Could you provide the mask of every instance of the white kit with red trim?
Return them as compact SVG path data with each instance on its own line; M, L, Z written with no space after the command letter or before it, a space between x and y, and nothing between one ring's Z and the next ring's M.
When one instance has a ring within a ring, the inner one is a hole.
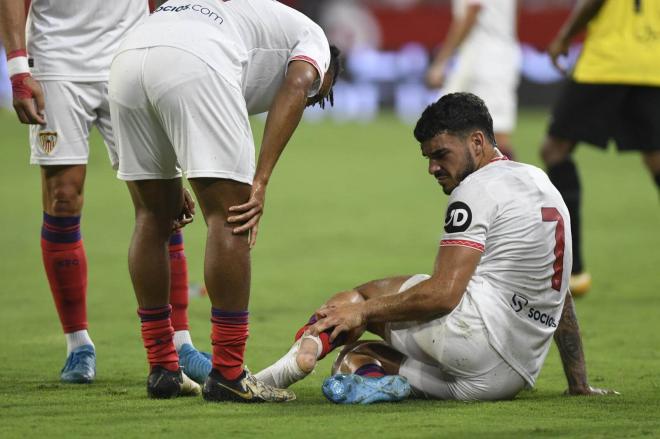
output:
M569 213L559 193L542 170L532 166L508 160L496 160L472 173L457 186L450 195L445 222L445 232L440 246L463 246L475 249L483 253L466 292L475 304L488 330L490 345L532 386L538 376L560 317L568 285L572 262L570 223Z
M77 82L92 82L108 80L112 57L126 33L148 15L148 0L59 0L32 0L29 11L27 29L27 47L29 56L33 63L31 70L34 77L40 80L61 80Z
M131 49L165 46L178 48L194 54L233 84L239 83L246 101L248 113L253 114L264 112L268 110L282 82L289 62L296 60L307 61L319 71L319 79L310 92L309 97L316 95L330 62L329 43L321 28L302 13L273 0L210 1L206 0L173 0L158 8L145 22L132 32L121 46L118 53Z

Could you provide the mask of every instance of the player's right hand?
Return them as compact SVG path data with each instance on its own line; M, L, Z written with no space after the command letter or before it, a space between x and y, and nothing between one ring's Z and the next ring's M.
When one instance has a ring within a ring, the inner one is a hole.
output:
M610 389L604 389L588 386L582 388L576 389L577 388L565 390L565 395L576 396L592 396L615 395L620 395L620 393L614 390Z
M13 96L13 106L20 121L25 124L45 124L44 111L45 104L43 91L39 83L28 73L20 73L12 76L11 80Z
M249 232L249 247L253 248L256 243L259 221L262 215L265 202L265 197L266 185L255 181L252 186L250 197L246 203L228 208L231 215L227 217L227 222L235 226L232 232L238 234Z
M568 73L566 68L559 63L559 57L563 55L567 57L570 41L560 37L556 37L550 44L547 49L547 52L550 57L553 64L557 70L559 70L562 74L567 75Z
M425 77L426 85L430 88L440 88L443 86L445 78L445 71L446 67L445 63L434 63L428 69Z

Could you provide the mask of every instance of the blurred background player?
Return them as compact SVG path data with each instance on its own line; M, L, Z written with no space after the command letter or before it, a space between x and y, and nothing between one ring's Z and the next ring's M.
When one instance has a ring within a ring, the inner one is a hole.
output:
M401 399L408 394L406 381L390 375L404 376L418 396L432 399L491 400L512 399L524 388L534 386L554 336L562 358L571 394L601 394L609 392L588 386L580 337L568 284L571 261L569 216L561 197L543 172L535 167L507 160L495 147L491 116L480 98L468 93L447 94L425 110L417 124L414 133L429 164L428 169L449 197L443 235L432 275L399 276L370 282L332 297L295 336L298 340L288 354L273 365L257 374L257 378L278 386L287 386L309 374L318 360L339 345L358 339L366 329L382 337L387 343L359 343L347 346L335 367L336 371L347 373L326 380L323 390L328 399L341 403L363 403Z
M32 1L29 6L26 47L26 6L24 0L0 0L0 35L7 51L9 73L13 91L13 104L20 122L30 125L31 163L41 166L43 217L41 245L45 270L67 343L67 360L61 372L62 381L70 383L89 383L95 379L95 347L89 334L86 310L87 280L87 262L80 230L85 176L89 153L89 131L95 125L104 139L112 165L117 167L117 154L113 137L107 93L111 57L128 31L148 16L148 3L144 0L122 0L110 2L100 0ZM169 250L172 277L171 302L177 347L181 352L181 359L187 371L202 380L210 369L210 360L194 349L188 330L188 291L187 268L181 232L175 231L171 236ZM187 196L187 215L191 214L192 200ZM189 216L180 226L189 221Z
M515 127L517 111L517 90L519 82L521 58L516 29L517 13L517 0L452 0L452 20L444 42L428 69L426 76L427 86L434 88L443 87L444 93L463 92L471 92L481 97L485 102L492 116L497 146L510 159L513 153L511 135ZM457 52L455 63L447 76L449 62Z
M591 286L591 277L585 268L582 252L581 217L581 185L576 166L571 156L580 141L605 149L613 139L619 151L640 151L644 162L656 184L660 190L660 2L651 0L584 0L579 2L547 50L556 67L563 71L559 61L560 55L566 55L572 39L586 27L587 33L582 52L554 107L547 135L541 148L541 154L551 180L559 190L570 212L573 237L574 260L571 281L571 290L575 296L585 295Z
M168 270L166 246L172 225L180 212L182 173L188 178L199 202L208 228L205 261L205 283L212 306L213 369L204 383L203 396L208 401L281 402L296 397L289 391L276 389L259 382L242 366L248 333L248 306L250 290L250 248L255 244L268 182L278 159L298 125L306 106L333 100L332 87L339 71L338 49L330 46L321 28L300 12L271 0L247 0L223 2L200 0L192 5L185 1L170 1L159 8L126 38L112 64L110 84L110 104L119 152L118 178L127 181L136 211L136 224L129 254L129 267L142 321L142 334L151 370L146 387L149 397L167 398L177 396L177 354L172 343L168 301ZM248 115L268 111L258 162L255 169L255 149Z

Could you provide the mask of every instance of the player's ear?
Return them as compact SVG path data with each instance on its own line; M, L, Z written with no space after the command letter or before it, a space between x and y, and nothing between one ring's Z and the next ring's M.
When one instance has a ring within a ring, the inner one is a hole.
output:
M480 155L484 153L484 144L485 140L483 132L476 130L478 131L474 131L471 135L471 142L473 146L475 154Z

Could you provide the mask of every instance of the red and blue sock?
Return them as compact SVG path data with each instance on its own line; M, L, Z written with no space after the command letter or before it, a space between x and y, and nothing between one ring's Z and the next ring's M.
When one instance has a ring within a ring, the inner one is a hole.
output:
M66 334L88 329L86 309L87 275L87 261L80 231L80 216L64 217L55 217L44 212L41 233L41 245L43 262L52 294L63 329Z
M184 251L183 236L181 230L177 230L171 236L169 243L169 249L171 280L170 287L170 303L172 307L171 319L172 325L175 331L189 330L189 324L187 311L189 302L188 289L188 273L186 257Z
M249 335L248 321L249 311L224 311L216 308L212 308L212 331L211 338L213 349L213 354L212 358L213 368L223 376L226 380L234 380L240 377L243 372L244 355L247 339Z
M147 351L147 356L150 367L161 366L170 371L175 371L179 370L178 357L173 341L174 331L170 318L171 314L171 305L161 307L153 308L139 308L138 312L141 322L141 332L144 346Z

